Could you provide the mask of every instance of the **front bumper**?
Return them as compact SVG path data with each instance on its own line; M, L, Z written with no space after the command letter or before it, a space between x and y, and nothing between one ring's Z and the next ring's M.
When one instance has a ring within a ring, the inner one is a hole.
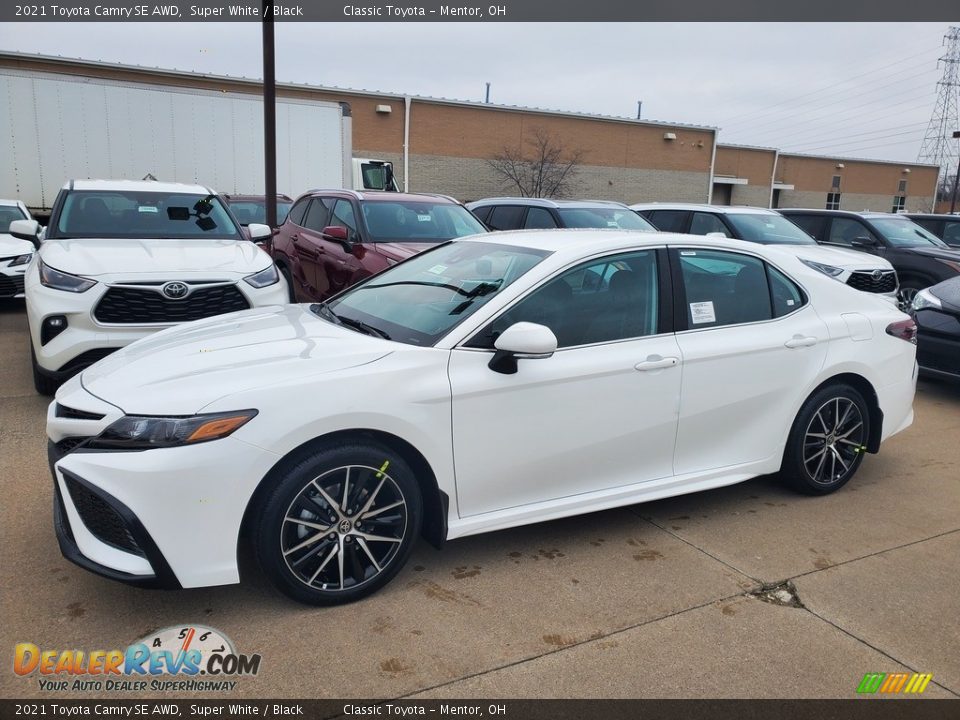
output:
M18 266L10 267L9 260L0 262L0 298L24 298L24 281L27 264Z
M108 578L146 587L183 588L238 583L237 549L243 517L255 489L278 459L275 455L231 437L191 446L134 451L102 451L85 449L79 439L93 437L123 413L84 392L75 378L48 410L48 434L50 438L50 464L56 490L54 513L58 541L66 559ZM57 417L56 403L102 417L91 419Z
M922 370L927 374L955 378L960 378L960 317L933 309L925 309L913 313L918 327L918 361Z

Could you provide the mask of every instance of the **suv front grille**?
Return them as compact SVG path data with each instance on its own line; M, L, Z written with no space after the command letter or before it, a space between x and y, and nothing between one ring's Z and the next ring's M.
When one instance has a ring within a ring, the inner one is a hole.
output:
M880 271L879 277L874 277L875 271L863 271L853 272L847 281L848 285L858 290L873 293L891 293L895 291L898 284L895 270Z
M19 275L9 276L0 274L0 297L10 297L24 293L24 275Z
M145 557L144 553L130 532L122 517L103 499L71 476L65 475L66 486L79 516L85 527L97 538L103 542L124 551Z
M101 323L124 324L178 323L202 319L226 313L248 309L250 305L240 290L234 285L219 285L214 287L198 288L182 299L169 299L156 290L125 287L110 287L100 301L94 312L94 317Z

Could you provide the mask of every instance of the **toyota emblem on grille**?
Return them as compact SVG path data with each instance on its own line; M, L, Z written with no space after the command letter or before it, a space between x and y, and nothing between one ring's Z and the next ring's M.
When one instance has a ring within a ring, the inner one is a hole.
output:
M182 299L188 294L189 290L188 286L184 282L175 281L164 284L161 289L162 293L167 297L171 299Z
M878 270L874 270L871 276L874 281L878 281L883 277L883 273L881 270L877 269Z

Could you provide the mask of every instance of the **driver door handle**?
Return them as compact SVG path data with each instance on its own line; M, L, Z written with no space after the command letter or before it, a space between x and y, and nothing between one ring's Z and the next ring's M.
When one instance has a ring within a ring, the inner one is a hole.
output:
M796 335L784 343L785 347L792 349L798 348L811 347L817 344L818 338L811 336L804 336Z
M646 360L636 364L635 369L642 372L668 368L675 366L679 363L679 358L675 357L662 357L658 355L650 355Z

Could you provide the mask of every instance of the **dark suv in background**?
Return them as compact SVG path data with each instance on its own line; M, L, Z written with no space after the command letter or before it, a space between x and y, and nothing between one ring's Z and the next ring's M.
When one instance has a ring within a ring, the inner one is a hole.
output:
M854 249L880 256L889 261L897 271L900 283L899 297L902 307L908 307L918 291L960 274L960 251L952 249L938 238L903 215L874 212L855 212L834 210L784 209L777 210L798 225L821 244Z
M907 217L933 234L952 247L960 248L960 215L907 213Z
M498 197L475 201L467 204L469 209L492 230L498 231L526 229L581 228L600 229L604 228L655 231L655 227L622 203L610 201L570 200L559 200L536 198Z
M270 243L269 252L289 283L292 302L306 302L323 300L358 282L434 245L459 237L486 232L484 226L462 205L449 196L376 191L313 190L298 198Z

